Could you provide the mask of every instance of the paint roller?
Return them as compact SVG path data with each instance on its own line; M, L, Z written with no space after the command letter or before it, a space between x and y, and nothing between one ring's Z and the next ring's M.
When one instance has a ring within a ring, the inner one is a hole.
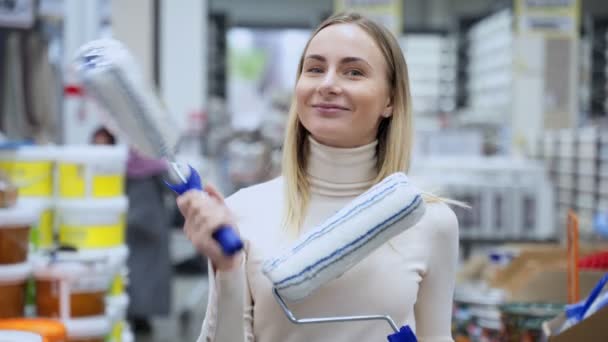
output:
M174 119L163 106L150 85L145 79L133 56L121 42L113 39L100 39L89 42L80 48L75 59L75 68L86 93L91 96L106 109L109 129L128 140L137 150L150 157L157 158L165 158L169 161L173 161L180 136L178 127ZM173 184L166 182L168 187L177 193L182 194L191 189L203 190L200 176L191 166L184 171L174 162L170 162L171 169L181 181ZM243 249L243 243L231 226L222 226L214 232L213 237L219 243L225 255L232 255Z
M404 173L394 173L354 199L322 223L300 238L288 248L279 254L265 261L262 272L273 283L273 295L290 321L296 324L313 324L343 322L378 320L386 321L395 333L388 336L389 342L406 342L417 341L409 326L398 327L389 315L373 315L338 317L308 318L299 319L289 310L286 301L299 301L304 300L326 283L342 275L390 239L416 224L424 215L426 208L420 191L411 184Z

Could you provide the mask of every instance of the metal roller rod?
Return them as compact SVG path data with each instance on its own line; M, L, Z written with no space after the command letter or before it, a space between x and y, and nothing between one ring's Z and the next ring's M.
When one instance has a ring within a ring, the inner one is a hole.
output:
M182 173L177 164L178 163L172 162L169 163L172 169L182 182L183 183L187 183L187 179L185 177Z
M298 319L288 308L284 300L279 294L277 289L273 287L273 294L275 298L290 321L295 324L315 324L328 323L343 322L366 321L379 320L386 321L390 325L394 332L399 332L399 329L395 323L390 316L386 315L373 315L351 316L324 317L320 318L304 318Z

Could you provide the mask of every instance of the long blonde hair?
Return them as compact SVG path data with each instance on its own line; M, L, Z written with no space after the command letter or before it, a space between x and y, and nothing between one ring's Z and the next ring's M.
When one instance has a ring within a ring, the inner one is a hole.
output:
M385 59L387 66L387 79L389 83L392 99L393 111L391 116L382 120L378 130L377 141L377 166L378 172L375 182L379 182L387 176L395 172L407 172L409 168L413 130L411 102L407 64L397 41L393 34L384 27L356 13L340 13L332 16L324 21L313 33L306 44L299 62L296 79L299 79L302 70L304 57L310 43L317 33L329 26L339 24L355 24L369 34L379 47ZM282 167L282 173L285 184L285 202L284 224L289 232L296 233L303 222L310 196L309 184L306 173L309 144L307 138L308 133L298 118L294 99L291 104L287 122L283 148Z

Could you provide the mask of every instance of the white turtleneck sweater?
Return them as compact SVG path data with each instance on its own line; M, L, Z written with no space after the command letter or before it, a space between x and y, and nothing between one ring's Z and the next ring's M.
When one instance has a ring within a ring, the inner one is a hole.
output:
M389 314L398 325L409 324L420 341L444 342L452 341L451 330L452 300L458 254L458 224L453 211L444 203L428 203L425 215L418 224L389 241L343 275L327 284L301 302L288 305L298 318L371 314ZM283 178L279 178L241 190L226 200L237 218L238 228L247 245L242 265L234 271L214 273L210 268L210 288L208 306L199 341L232 342L250 341L263 342L305 342L328 341L341 342L364 341L384 341L392 332L387 323L381 321L325 324L321 325L295 325L288 321L272 294L270 281L261 273L262 262L292 242L286 238L280 224L283 212ZM376 142L358 148L348 149L327 147L309 138L311 144L308 171L311 187L311 200L301 232L305 232L323 221L371 186L376 173Z

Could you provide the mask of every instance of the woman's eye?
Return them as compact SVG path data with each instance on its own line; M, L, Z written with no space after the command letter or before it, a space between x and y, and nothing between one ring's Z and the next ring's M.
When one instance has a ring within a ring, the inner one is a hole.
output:
M321 73L324 71L321 68L317 67L312 67L307 69L307 72L314 73Z
M347 71L347 75L350 76L356 77L359 76L363 76L363 74L360 70L354 69L352 69Z

